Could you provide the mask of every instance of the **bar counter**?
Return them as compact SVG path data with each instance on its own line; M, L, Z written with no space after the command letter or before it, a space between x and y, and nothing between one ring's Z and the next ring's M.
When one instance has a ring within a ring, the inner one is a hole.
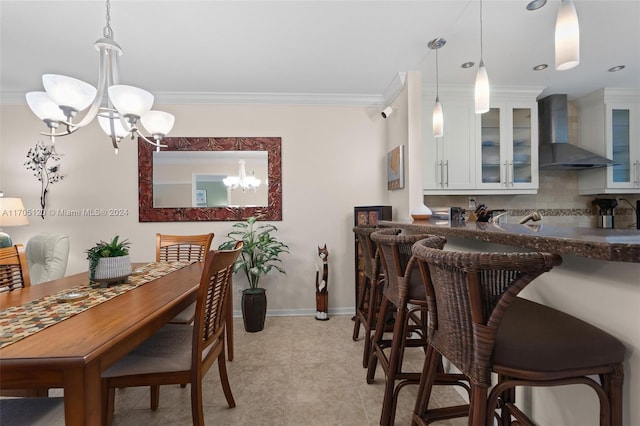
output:
M624 343L627 349L624 363L623 412L623 426L640 426L640 287L640 231L633 229L607 229L552 226L544 224L495 224L483 222L453 223L433 219L420 221L400 220L379 222L381 226L402 228L411 233L416 232L436 234L447 237L446 250L473 251L545 251L560 254L563 259L563 264L539 277L523 290L520 296L548 305L582 319L614 335ZM576 385L556 388L529 388L520 400L526 412L532 413L538 424L599 426L597 401L592 391L585 386Z
M379 221L381 226L402 228L412 232L425 232L443 236L480 241L555 253L610 261L640 263L640 230L630 229L610 229L551 226L543 224L496 224L484 222L450 222L446 220L431 219L414 221Z

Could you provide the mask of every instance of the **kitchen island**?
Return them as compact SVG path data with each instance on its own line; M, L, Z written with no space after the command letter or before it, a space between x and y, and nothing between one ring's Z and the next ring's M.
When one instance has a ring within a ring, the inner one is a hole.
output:
M624 364L625 381L623 391L623 426L640 426L640 353L640 230L563 227L543 225L495 224L483 222L450 223L446 220L431 219L423 221L380 221L381 226L402 228L411 233L421 232L445 236L447 240L445 250L490 251L546 251L561 254L563 264L535 279L520 295L550 306L582 319L614 335L624 343L627 349ZM532 414L540 425L574 426L598 425L598 402L593 392L584 386L574 385L554 388L538 388L519 394L524 409Z

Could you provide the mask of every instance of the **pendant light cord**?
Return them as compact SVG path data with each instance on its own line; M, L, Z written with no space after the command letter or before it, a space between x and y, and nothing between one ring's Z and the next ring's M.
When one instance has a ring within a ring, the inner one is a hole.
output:
M482 4L482 0L480 0L480 38L481 58L481 62L483 59L483 15Z
M113 39L113 32L111 27L110 26L110 0L106 0L106 25L103 30L103 36L108 39Z
M439 101L439 75L438 54L438 50L440 49L436 49L436 97Z

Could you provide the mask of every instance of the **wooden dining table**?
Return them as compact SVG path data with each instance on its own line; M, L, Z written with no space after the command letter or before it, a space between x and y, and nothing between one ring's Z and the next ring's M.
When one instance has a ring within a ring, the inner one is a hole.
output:
M0 349L0 389L51 388L64 388L65 425L100 425L104 421L101 417L101 372L113 364L196 300L198 286L202 271L202 263L194 263L162 276L52 325ZM0 294L0 311L51 295L67 289L88 283L88 276L85 272L53 281Z

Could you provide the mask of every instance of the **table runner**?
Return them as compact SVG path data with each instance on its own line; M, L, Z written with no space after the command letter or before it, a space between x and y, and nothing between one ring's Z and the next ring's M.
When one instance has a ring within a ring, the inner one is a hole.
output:
M57 323L146 283L189 265L195 262L189 261L175 261L173 262L153 262L135 269L139 274L129 276L128 282L104 288L98 287L92 287L87 283L52 294L40 299L31 301L19 306L14 306L0 311L0 348L20 340ZM75 301L65 302L58 301L63 295L76 292L84 293L88 296Z

